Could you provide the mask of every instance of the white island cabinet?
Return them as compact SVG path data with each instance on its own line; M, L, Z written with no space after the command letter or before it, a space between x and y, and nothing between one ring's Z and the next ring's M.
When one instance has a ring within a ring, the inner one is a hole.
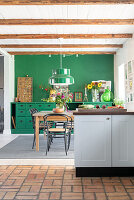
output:
M74 137L75 137L74 141L75 157L75 166L77 167L81 167L85 166L86 167L90 166L95 167L102 167L111 166L111 116L106 116L102 115L98 116L94 115L84 115L82 116L75 116L74 125L75 126L74 133Z
M98 111L97 115L94 111L94 114L89 112L89 114L85 112L82 115L82 112L78 112L78 115L75 111L74 116L74 146L75 158L76 176L81 174L85 174L84 177L88 172L92 177L92 175L103 176L117 175L124 176L134 175L134 113L125 112L119 114L115 113L111 113L107 114L105 112L100 114Z
M134 115L113 115L112 118L112 166L115 167L134 167Z

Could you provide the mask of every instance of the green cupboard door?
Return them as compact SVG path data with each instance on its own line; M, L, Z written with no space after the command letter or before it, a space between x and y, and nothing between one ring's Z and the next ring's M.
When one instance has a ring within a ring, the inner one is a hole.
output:
M47 109L45 109L45 104L43 103L38 103L37 102L36 107L39 111L43 111Z
M33 126L32 117L25 117L25 125L26 129L33 129Z
M16 105L18 110L25 110L25 105L26 107L25 103L17 103Z
M16 128L21 129L25 129L25 117L17 117L16 120Z
M17 110L16 115L19 116L25 116L25 110Z
M54 107L55 109L56 105L55 103L46 103L44 108L45 108L46 111L52 111L53 109Z
M33 108L36 108L36 104L34 103L27 103L26 106L26 116L29 116L30 118L31 115L29 110Z

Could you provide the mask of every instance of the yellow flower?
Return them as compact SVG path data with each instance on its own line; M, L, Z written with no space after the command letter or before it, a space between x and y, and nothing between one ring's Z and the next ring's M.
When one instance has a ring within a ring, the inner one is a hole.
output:
M93 86L96 84L93 82L90 84Z
M88 84L87 87L89 90L92 89L92 85L90 84Z
M101 87L102 85L102 83L98 83L98 87Z

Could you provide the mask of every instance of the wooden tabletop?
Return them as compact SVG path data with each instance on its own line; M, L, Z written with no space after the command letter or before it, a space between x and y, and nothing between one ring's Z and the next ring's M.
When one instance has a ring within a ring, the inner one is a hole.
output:
M52 115L59 114L57 113L52 112L54 111L41 111L33 114L34 117L38 116L39 117L43 117L45 115L50 114L54 114ZM68 112L58 113L60 114L65 114L69 116L73 116L73 112L75 111L68 111Z

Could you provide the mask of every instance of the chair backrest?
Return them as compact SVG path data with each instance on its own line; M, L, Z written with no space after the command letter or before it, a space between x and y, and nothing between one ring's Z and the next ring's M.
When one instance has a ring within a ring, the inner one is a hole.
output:
M71 116L69 116L65 114L48 114L44 116L44 128L47 129L53 126L53 124L56 128L58 126L62 127L61 126L67 129L70 128L68 129L72 129L72 120Z
M35 119L33 115L35 113L39 112L38 109L34 108L30 109L29 110L30 114L31 114L33 125L33 130L35 127Z

